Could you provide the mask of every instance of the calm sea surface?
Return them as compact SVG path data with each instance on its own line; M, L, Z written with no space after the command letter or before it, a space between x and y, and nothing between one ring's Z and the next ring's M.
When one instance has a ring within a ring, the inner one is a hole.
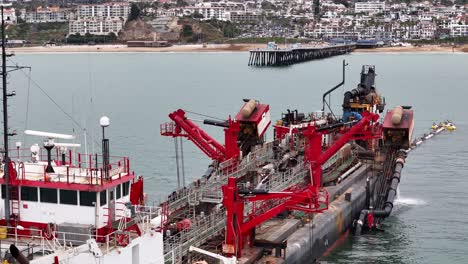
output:
M111 125L106 132L110 138L112 155L130 155L132 169L145 176L147 192L155 199L170 192L177 186L173 139L159 136L159 124L169 120L167 114L179 108L220 118L236 114L242 104L241 98L254 98L271 105L273 119L289 108L305 112L315 111L321 108L321 95L341 80L341 60L348 60L346 88L337 90L331 101L338 112L344 91L355 87L358 82L361 64L375 64L377 72L377 86L386 98L389 107L400 104L413 106L415 110L415 134L418 135L428 130L433 121L452 119L458 127L457 132L441 134L411 154L404 169L396 210L386 222L385 232L357 237L350 237L331 254L323 259L323 263L468 263L468 120L467 116L468 98L468 54L355 54L294 65L286 68L252 68L247 66L248 53L208 53L166 54L148 53L108 54L91 53L87 54L20 54L10 59L16 63L33 67L31 73L33 81L29 82L22 72L12 73L9 78L10 86L18 94L10 102L10 126L19 132L28 129L77 134L77 141L83 142L83 127L87 128L89 149L99 150L100 132L99 119L103 114L110 117ZM187 141L184 146L186 181L194 179L203 173L209 160ZM12 139L11 144L20 139L28 148L31 143L40 143L40 139L21 136ZM218 140L223 140L222 129L215 127L203 127ZM66 116L44 94L38 86L57 102L79 125ZM191 114L196 120L204 117Z

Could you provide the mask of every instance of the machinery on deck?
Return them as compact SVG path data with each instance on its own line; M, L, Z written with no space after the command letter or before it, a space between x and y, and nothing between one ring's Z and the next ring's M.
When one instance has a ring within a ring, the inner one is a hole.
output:
M185 137L190 140L210 158L220 163L230 159L238 159L248 154L254 146L264 142L263 137L271 121L269 109L268 105L259 103L254 100L245 100L246 102L233 121L230 116L227 121L217 121L206 119L203 123L205 124L224 127L225 141L224 145L219 143L204 131L185 115L185 111L180 109L168 115L173 122L166 123L161 125L161 135L175 137Z
M202 123L223 127L225 136L224 144L218 142L199 127L180 109L168 115L172 122L161 125L161 136L184 137L190 140L214 161L205 175L190 185L173 192L162 207L166 209L164 222L166 255L177 263L184 263L190 246L199 247L191 254L203 254L198 259L204 260L208 258L226 261L254 262L270 249L276 249L276 257L281 257L281 250L288 250L287 243L291 233L283 233L272 240L267 239L259 226L275 222L275 218L290 219L299 212L309 221L317 219L316 223L304 224L304 230L299 232L317 232L326 237L309 237L303 240L294 240L297 245L282 257L295 263L316 259L354 223L356 235L368 228L372 229L391 213L406 155L419 142L412 142L413 124L413 110L409 107L397 107L387 112L383 121L378 115L384 111L385 101L375 87L375 67L367 64L362 67L360 82L355 89L348 91L344 94L342 118L335 115L326 99L331 93L344 84L345 61L343 64L343 81L323 94L323 111L305 113L288 109L274 125L273 141L265 141L265 133L271 122L269 105L245 98L244 104L234 118L220 121L206 120ZM247 245L259 250L246 250ZM253 252L263 253L256 256ZM329 111L325 114L325 105Z
M376 88L375 83L375 66L369 65L364 65L362 68L360 82L356 88L352 90L348 91L344 94L343 107L343 121L346 122L352 119L360 119L360 114L364 111L373 112L377 111L382 114L385 106L385 98L381 97Z
M304 158L310 169L310 178L298 185L290 186L280 192L270 192L266 190L259 189L249 190L238 188L236 178L229 178L227 185L223 186L223 204L227 209L225 243L223 247L224 254L233 255L240 257L242 254L242 248L249 235L252 246L254 241L255 227L286 210L290 210L301 211L309 213L319 213L328 209L328 194L326 190L322 188L322 165L349 141L354 140L366 140L380 137L380 132L377 114L363 112L363 119L347 129L345 133L325 150L322 149L322 137L326 128L318 129L310 124L300 131L306 138ZM258 207L252 205L253 211L244 216L246 202L257 202L259 201L264 203ZM266 203L272 200L277 202ZM275 207L270 205L275 203Z

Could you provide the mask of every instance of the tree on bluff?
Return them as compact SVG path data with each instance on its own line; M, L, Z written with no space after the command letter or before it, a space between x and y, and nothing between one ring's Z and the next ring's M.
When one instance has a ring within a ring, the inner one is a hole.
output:
M132 3L129 16L128 19L128 21L132 21L138 19L140 17L141 11L139 7L134 3Z

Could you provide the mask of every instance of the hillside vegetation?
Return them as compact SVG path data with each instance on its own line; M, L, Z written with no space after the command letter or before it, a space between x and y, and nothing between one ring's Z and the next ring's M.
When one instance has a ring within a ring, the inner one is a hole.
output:
M34 44L42 44L49 41L64 42L67 34L68 34L68 23L46 23L32 24L23 23L19 24L13 25L8 25L6 32L9 39L22 40L26 40Z

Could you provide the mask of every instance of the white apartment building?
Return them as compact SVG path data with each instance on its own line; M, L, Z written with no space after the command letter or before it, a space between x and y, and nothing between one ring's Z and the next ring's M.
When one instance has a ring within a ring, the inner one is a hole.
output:
M435 33L437 29L437 27L435 23L427 21L422 21L420 24L420 38L425 39L432 39L435 37Z
M246 11L229 11L231 12L226 12L226 18L228 21L235 22L255 22L260 20L261 18L261 14L256 12Z
M27 23L38 23L59 22L67 22L71 19L72 15L73 14L68 11L64 10L57 10L59 11L51 10L37 10L34 12L25 12L24 9L21 15L22 19Z
M374 1L371 1L367 2L356 2L355 5L355 13L377 13L385 11L385 2Z
M200 3L194 6L185 8L183 13L188 15L196 13L203 15L203 19L206 20L211 19L215 19L224 21L228 20L226 12L237 11L245 11L245 7L242 3L232 2L206 2Z
M194 7L189 7L185 9L184 10L184 14L193 14L197 13L202 15L204 20L215 19L225 21L227 20L226 16L226 12L224 8L219 7L203 6L196 6Z
M108 35L109 33L113 33L117 35L124 25L124 20L121 18L80 18L76 20L71 20L69 24L69 34L74 34L79 33L80 35L84 35L87 33L95 35Z
M453 37L457 37L468 36L468 24L464 24L451 23L448 27L450 30L450 36Z
M5 8L4 11L4 19L6 24L16 24L17 22L17 17L15 12L15 8Z
M89 5L82 5L78 7L77 12L77 18L103 17L118 17L122 18L127 19L130 13L130 4L127 2L111 2L109 3Z

